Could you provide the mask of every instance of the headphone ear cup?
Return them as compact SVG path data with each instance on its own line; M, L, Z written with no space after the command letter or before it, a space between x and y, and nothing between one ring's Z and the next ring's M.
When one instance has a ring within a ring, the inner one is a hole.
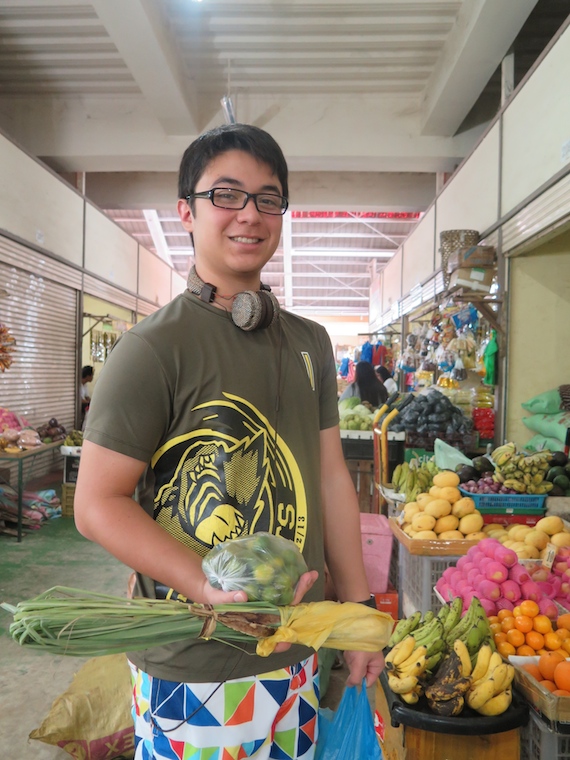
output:
M237 294L232 307L231 316L234 324L244 331L253 331L259 329L265 329L271 325L279 312L279 303L275 297L271 292L262 290L256 292L251 290L247 290Z

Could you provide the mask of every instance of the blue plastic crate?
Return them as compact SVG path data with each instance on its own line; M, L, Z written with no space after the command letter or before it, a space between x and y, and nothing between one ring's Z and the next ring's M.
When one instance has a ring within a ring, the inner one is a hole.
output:
M483 494L471 493L459 487L460 492L464 495L473 499L477 509L484 513L508 514L527 513L531 512L538 513L544 509L545 501L548 495L524 494Z

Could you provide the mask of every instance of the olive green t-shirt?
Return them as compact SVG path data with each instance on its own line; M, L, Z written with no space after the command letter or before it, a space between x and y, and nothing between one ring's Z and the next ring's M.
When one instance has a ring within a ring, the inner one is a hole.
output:
M247 333L234 325L229 314L186 292L121 336L107 360L94 390L84 438L97 444L148 463L137 495L142 506L166 530L202 557L217 543L265 530L293 540L302 551L309 568L319 570L319 581L304 599L309 601L323 598L324 553L320 488L320 432L338 423L335 363L328 334L320 325L283 311L271 327ZM212 682L267 672L298 662L312 651L296 645L284 653L261 658L253 654L255 644L247 645L248 655L216 641L190 640L128 654L136 665L153 676L173 681ZM151 578L138 576L136 594L152 598L164 595Z

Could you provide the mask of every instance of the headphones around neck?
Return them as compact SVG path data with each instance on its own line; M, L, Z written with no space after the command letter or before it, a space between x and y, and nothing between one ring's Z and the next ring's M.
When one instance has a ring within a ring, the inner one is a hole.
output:
M231 310L231 318L235 325L246 332L270 327L278 317L280 306L278 301L271 291L270 287L262 283L260 291L246 290L235 295ZM193 265L189 273L187 283L188 289L206 303L210 303L215 299L216 286L205 282L199 277Z

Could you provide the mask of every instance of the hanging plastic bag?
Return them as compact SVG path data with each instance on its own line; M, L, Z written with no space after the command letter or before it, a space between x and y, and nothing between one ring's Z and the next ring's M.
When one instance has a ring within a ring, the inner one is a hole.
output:
M336 712L324 709L319 711L319 735L316 747L315 760L382 760L382 754L378 740L376 736L371 708L368 699L365 680L358 691L357 687L346 687Z

